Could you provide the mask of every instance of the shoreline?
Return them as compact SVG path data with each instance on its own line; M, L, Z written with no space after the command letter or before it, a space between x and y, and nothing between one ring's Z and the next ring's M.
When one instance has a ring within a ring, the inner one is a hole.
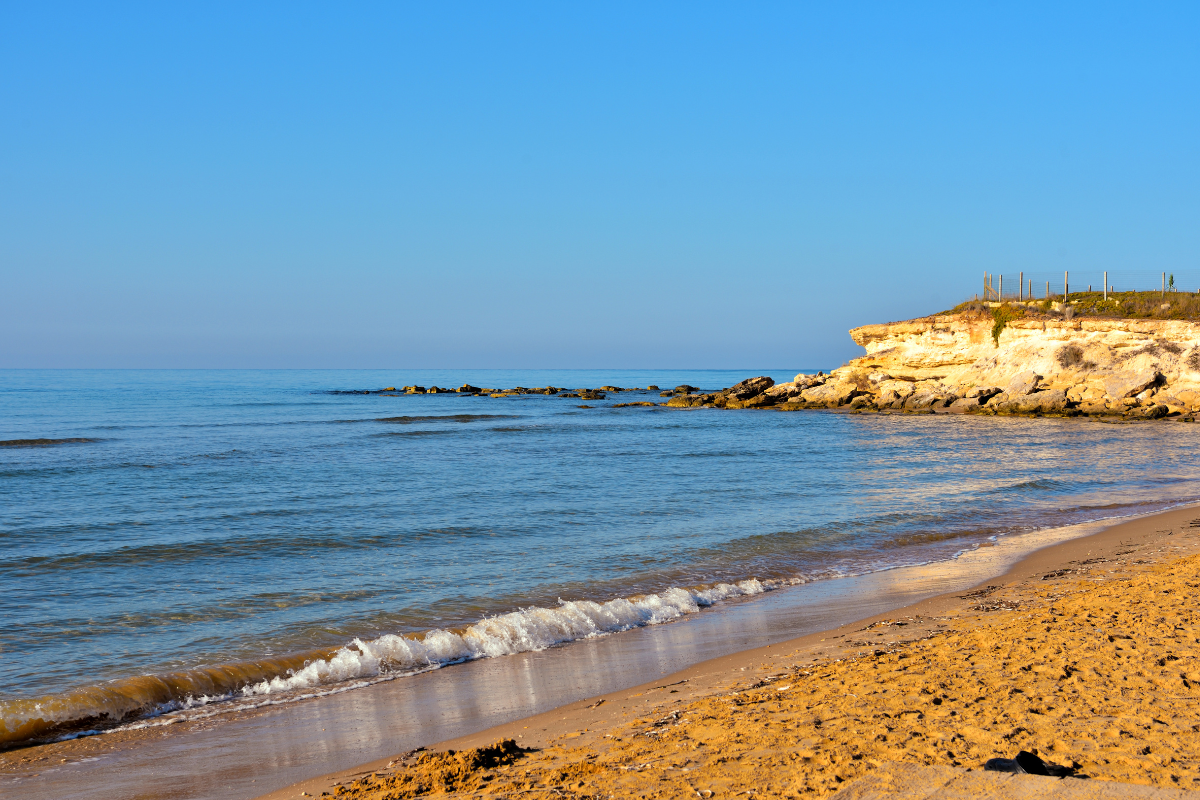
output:
M581 729L572 720L594 730L594 711L587 708L603 697L606 711L615 699L651 689L648 696L695 697L714 687L713 678L736 679L753 672L760 654L786 654L785 643L808 642L832 636L829 646L858 620L883 618L959 595L1045 557L1075 543L1086 542L1127 525L1149 525L1166 515L1197 514L1196 502L1144 514L1032 531L966 552L957 559L796 586L723 605L673 624L647 627L541 651L473 662L343 693L261 708L231 718L187 720L177 724L113 733L0 753L0 785L19 797L105 797L135 793L146 798L240 798L296 796L329 781L388 764L399 753L435 742L460 748L482 743L499 732L514 731L534 747ZM678 687L655 690L672 673L689 679ZM719 665L737 662L747 670L723 674ZM219 785L210 769L214 759L222 761ZM546 721L546 731L525 728L529 720ZM704 672L716 663L717 673Z
M512 739L521 747L549 754L568 749L602 748L614 732L634 718L660 713L669 704L696 702L734 690L752 678L766 677L784 667L783 661L807 661L815 664L863 656L865 643L853 637L877 626L905 628L903 634L871 643L897 647L945 632L948 619L965 619L971 608L984 608L977 600L1003 590L1029 593L1084 574L1090 569L1080 562L1111 565L1138 572L1200 550L1200 528L1189 527L1198 512L1196 503L1111 524L1098 531L1033 549L996 576L966 590L958 589L818 632L709 659L633 687L563 704L548 711L422 747L431 752L485 747L500 739ZM398 754L313 778L259 796L259 800L279 800L334 791L362 776L394 774L415 762L411 755ZM625 719L614 718L617 708Z

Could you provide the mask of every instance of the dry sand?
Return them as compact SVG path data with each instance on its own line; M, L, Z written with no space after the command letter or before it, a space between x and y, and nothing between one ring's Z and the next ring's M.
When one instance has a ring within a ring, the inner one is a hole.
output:
M431 748L296 785L265 796L264 800L329 795L365 800L447 794L462 797L642 797L825 796L894 773L897 764L944 770L980 769L985 760L1029 749L1094 779L1179 789L1200 787L1200 511L1189 507L1117 525L1098 534L1040 550L988 585L960 595L944 596L839 629L703 663L659 681L568 706Z

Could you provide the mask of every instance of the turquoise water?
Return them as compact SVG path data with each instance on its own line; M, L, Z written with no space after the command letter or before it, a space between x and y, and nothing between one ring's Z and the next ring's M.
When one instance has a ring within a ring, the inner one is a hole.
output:
M943 559L1003 534L1143 511L1199 497L1195 426L1186 424L1112 425L1085 420L1041 420L611 407L620 401L659 400L657 392L611 394L596 402L557 397L381 396L332 392L408 385L545 386L728 386L761 371L478 371L0 371L0 440L84 439L55 445L0 447L0 743L99 729L190 705L330 690L463 660L534 649L692 614L707 605L789 584ZM790 380L793 370L766 373Z

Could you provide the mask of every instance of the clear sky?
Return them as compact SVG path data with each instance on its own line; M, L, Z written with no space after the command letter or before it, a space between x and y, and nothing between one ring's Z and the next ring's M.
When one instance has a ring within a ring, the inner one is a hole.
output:
M1200 261L1200 3L450 3L111 3L4 3L0 10L0 367L827 368L857 354L848 327L938 312L977 291L983 270L1193 269Z

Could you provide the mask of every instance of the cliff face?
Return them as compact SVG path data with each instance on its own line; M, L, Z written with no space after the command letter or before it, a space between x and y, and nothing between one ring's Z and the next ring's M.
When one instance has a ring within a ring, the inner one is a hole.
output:
M868 353L827 375L797 375L793 381L776 385L769 377L754 378L719 392L692 395L693 387L677 387L667 405L679 407L770 408L785 410L848 407L853 410L899 410L948 413L1094 415L1152 418L1173 417L1193 421L1200 408L1200 323L1180 320L1025 317L1009 321L994 339L992 318L980 312L858 327L849 333Z
M1129 413L1153 409L1148 416L1186 414L1200 409L1200 323L1174 320L1094 319L1019 319L1008 322L995 342L992 335L993 320L986 316L951 315L855 328L849 334L868 354L833 372L827 383L854 384L860 394L873 396L875 407L921 407L909 402L915 395L940 395L942 401L933 401L926 407L949 407L957 403L961 410L1059 412L1076 409L1084 413Z

